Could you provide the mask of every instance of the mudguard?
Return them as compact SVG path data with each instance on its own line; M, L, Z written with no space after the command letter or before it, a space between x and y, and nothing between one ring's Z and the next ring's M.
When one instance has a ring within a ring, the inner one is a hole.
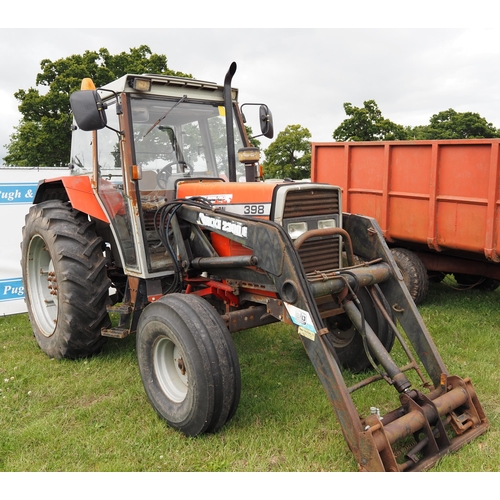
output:
M53 194L55 190L64 190L73 208L105 222L109 223L109 219L103 210L97 199L88 176L64 176L57 178L47 179L40 181L34 200L35 204L39 203L48 199L54 198Z

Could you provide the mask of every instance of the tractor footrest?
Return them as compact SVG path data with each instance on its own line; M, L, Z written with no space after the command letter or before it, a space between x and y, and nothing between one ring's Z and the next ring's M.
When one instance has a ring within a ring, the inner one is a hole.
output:
M133 308L130 304L114 304L116 305L108 306L106 310L110 313L124 314L128 314L132 312Z
M115 328L102 329L101 332L101 336L122 339L129 335L130 333L130 329L126 328L118 327L113 327Z

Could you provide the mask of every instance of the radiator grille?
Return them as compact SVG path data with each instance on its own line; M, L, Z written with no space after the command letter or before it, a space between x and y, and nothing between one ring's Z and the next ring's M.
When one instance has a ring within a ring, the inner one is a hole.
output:
M283 219L312 216L327 214L338 214L340 210L339 203L339 198L337 189L316 189L312 188L310 189L292 190L287 193L286 198L283 215Z
M283 219L285 226L287 220L305 220L312 218L317 220L324 216L338 215L341 211L338 188L329 189L313 187L309 189L289 190L286 195L283 214ZM340 250L341 240L338 235L311 238L304 241L298 250L305 272L322 271L340 268Z
M314 271L323 271L340 268L339 253L340 238L337 236L330 236L332 237L316 238L311 238L303 243L298 252L306 274Z

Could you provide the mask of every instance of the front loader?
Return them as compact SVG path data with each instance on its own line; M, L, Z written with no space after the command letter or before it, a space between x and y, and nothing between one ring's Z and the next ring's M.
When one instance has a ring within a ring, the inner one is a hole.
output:
M80 358L98 353L107 337L122 338L135 332L139 368L146 393L155 411L170 425L190 437L220 430L237 412L241 389L240 368L231 333L280 321L294 326L335 411L348 445L361 471L416 471L428 469L445 454L456 450L487 430L489 424L470 380L449 374L421 318L375 220L342 212L342 189L326 184L284 181L265 182L260 178L258 149L250 146L243 113L257 109L262 134L272 138L272 116L264 104L237 106L237 90L230 85L237 66L233 62L222 85L164 75L127 75L97 90L89 79L70 97L74 118L71 166L73 175L44 181L39 186L23 230L22 267L29 316L37 342L53 358ZM393 386L397 404L375 401L369 415L360 416L351 394L372 384ZM347 387L345 373L356 373L356 384ZM110 312L120 319L111 324Z

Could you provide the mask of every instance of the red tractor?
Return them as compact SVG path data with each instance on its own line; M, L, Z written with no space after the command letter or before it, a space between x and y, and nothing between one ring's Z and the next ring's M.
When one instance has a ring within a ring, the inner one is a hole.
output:
M122 338L135 332L139 367L144 387L152 406L169 425L190 436L217 431L232 418L238 407L241 385L239 359L230 333L279 321L294 325L336 413L347 442L361 470L382 471L426 470L441 457L486 431L489 425L470 380L449 375L413 302L375 220L342 212L342 190L333 185L286 181L264 182L259 173L259 150L250 146L243 113L231 82L237 66L233 62L222 84L163 75L127 75L97 90L88 79L70 98L74 119L71 160L72 175L41 182L23 228L22 267L29 316L38 345L52 358L80 358L98 353L107 337ZM398 409L382 415L376 410L368 416L359 415L350 393L372 383L389 383L399 395ZM258 111L262 134L272 138L272 116L265 104L249 105L248 109ZM398 366L389 353L396 339L410 358L404 366ZM353 387L347 387L343 374L344 369L371 374ZM409 440L401 457L394 443ZM120 319L112 326L109 314L114 312Z

